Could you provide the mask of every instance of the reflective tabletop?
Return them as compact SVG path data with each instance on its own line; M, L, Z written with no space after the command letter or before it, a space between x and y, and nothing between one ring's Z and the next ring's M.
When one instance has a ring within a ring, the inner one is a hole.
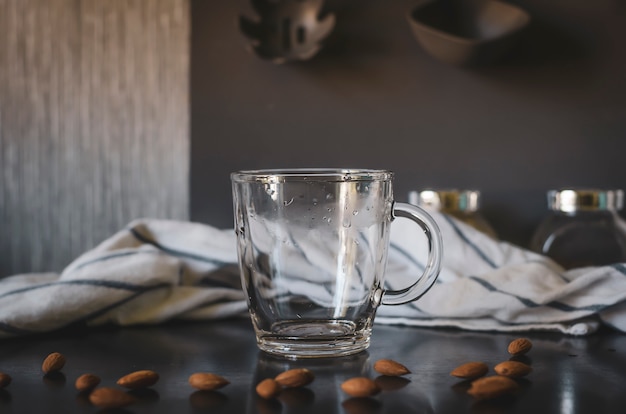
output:
M258 350L250 322L243 318L208 322L173 322L157 326L85 329L34 337L0 340L0 371L12 376L12 383L0 391L0 413L87 413L104 412L127 413L412 413L626 413L626 335L607 330L585 337L574 337L553 333L507 334L375 325L370 350L356 355L342 358L292 361L271 357ZM450 371L460 364L471 361L483 361L491 367L488 375L494 375L493 366L512 357L507 351L508 342L521 336L529 338L534 345L524 360L534 368L526 378L518 380L519 388L513 395L485 401L477 401L467 394L469 383L450 376ZM150 388L130 391L137 399L136 403L122 409L104 411L90 404L87 396L74 390L74 381L82 373L94 373L102 378L101 386L117 387L116 380L131 371L152 369L160 375L159 381ZM308 387L285 390L274 400L264 400L256 395L255 385L289 368L310 368L316 378ZM357 399L349 397L339 388L344 381L355 376L365 376L377 380L383 391L374 397ZM197 372L211 372L223 376L231 383L218 391L197 391L188 384L189 375ZM402 377L380 377L371 366L381 358L395 359L410 369L411 373ZM50 352L60 352L68 359L63 369L54 375L44 375L41 370L42 361Z

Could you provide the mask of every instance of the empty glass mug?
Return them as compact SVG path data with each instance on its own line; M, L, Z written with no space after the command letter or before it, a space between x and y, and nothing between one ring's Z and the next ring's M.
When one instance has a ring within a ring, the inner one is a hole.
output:
M271 170L241 171L231 174L237 243L242 282L259 348L271 354L292 358L343 356L360 352L368 347L376 309L382 304L401 304L416 300L430 288L439 274L442 251L441 234L435 221L421 208L405 203L394 203L392 187L393 172L383 170L320 169ZM413 283L402 290L385 290L383 285L389 240L390 223L396 217L406 217L417 223L428 239L429 253L426 267L422 275L417 275Z

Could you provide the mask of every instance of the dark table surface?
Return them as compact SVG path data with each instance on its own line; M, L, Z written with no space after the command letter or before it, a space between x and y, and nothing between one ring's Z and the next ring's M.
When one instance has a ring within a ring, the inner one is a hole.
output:
M333 359L290 361L272 358L257 350L251 325L245 318L221 321L194 323L168 323L161 326L96 329L34 337L0 340L0 371L10 374L13 382L0 392L0 413L93 413L102 411L90 405L87 398L74 389L74 380L86 371L102 377L101 386L114 386L118 378L134 370L150 369L160 373L160 381L152 387L135 393L139 402L126 408L111 411L121 413L374 413L626 413L626 335L604 330L589 337L572 337L554 333L525 334L534 344L527 358L534 370L527 378L519 381L521 387L513 397L478 402L466 394L467 384L448 375L454 367L468 361L485 361L490 367L509 358L507 343L521 335L375 325L370 351L353 356ZM413 371L403 379L383 382L385 390L369 400L352 400L340 390L340 383L353 376L378 377L371 365L380 358L396 359ZM268 401L257 398L254 390L257 382L285 370L304 366L315 372L316 380L309 387L287 391L276 400ZM232 383L218 391L198 392L189 386L188 377L195 372L212 372L226 377ZM41 362L51 352L62 352L68 361L58 376L46 377L41 370Z

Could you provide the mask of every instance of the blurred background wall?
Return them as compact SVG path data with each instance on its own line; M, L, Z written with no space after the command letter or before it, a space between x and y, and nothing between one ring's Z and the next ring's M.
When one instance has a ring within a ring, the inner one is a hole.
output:
M626 2L621 0L510 0L532 13L532 24L504 61L476 69L461 69L435 60L416 43L407 21L407 15L421 0L328 0L324 10L336 14L336 26L323 49L312 60L279 66L259 58L245 49L249 43L234 24L238 16L258 17L247 0L217 2L197 0L191 2L192 26L191 106L192 110L191 218L221 226L232 226L228 171L244 168L316 166L386 168L396 171L396 199L406 200L409 190L430 187L481 189L484 212L502 238L525 246L546 209L545 190L567 186L625 188L626 178Z
M226 229L233 225L229 173L237 169L281 167L348 167L387 168L396 171L395 197L406 202L410 190L436 187L481 189L484 213L503 239L525 246L546 209L545 191L563 186L625 188L626 109L626 2L619 0L509 0L532 13L532 24L506 59L481 68L463 69L436 61L417 44L407 22L407 13L423 0L327 0L323 10L336 14L337 24L323 48L311 61L279 65L255 57L235 22L240 15L255 17L250 0L0 0L0 275L62 269L69 261L138 217L158 217L199 221Z

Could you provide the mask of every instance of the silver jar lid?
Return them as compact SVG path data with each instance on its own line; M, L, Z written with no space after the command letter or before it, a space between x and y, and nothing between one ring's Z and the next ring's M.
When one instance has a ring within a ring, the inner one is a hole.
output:
M479 204L480 192L475 190L460 190L453 189L449 190L423 190L419 192L413 191L409 193L409 203L437 211L451 211L474 212L478 210Z
M623 201L624 195L623 190L575 189L563 189L559 190L550 190L547 194L548 206L551 210L571 213L577 211L610 210L614 211L623 209Z

